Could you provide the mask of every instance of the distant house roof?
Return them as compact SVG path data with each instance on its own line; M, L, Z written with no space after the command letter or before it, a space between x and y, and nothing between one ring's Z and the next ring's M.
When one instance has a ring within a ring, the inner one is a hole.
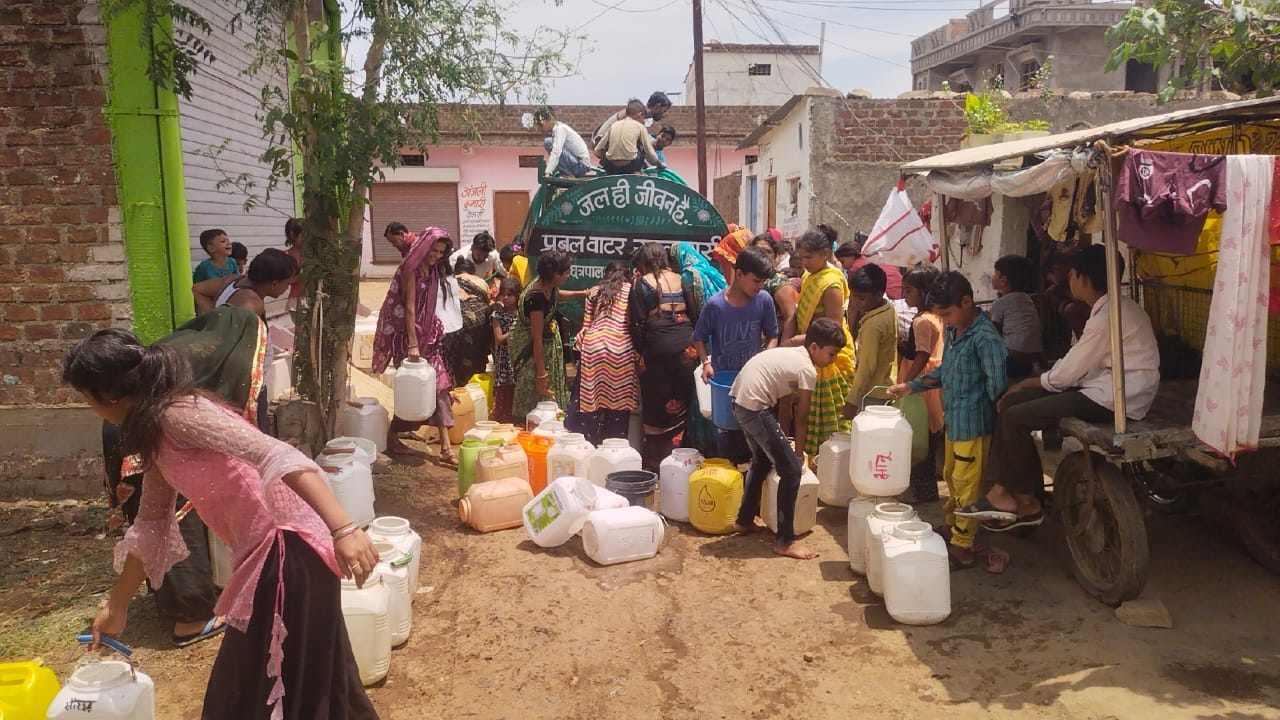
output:
M802 54L817 55L821 54L821 48L817 45L760 44L746 44L724 43L712 40L704 44L704 52L719 53L763 53L786 54Z
M808 97L841 97L840 93L834 89L814 87L808 89L803 93L792 96L789 100L764 119L739 142L736 149L743 150L757 146L760 140L772 130L784 121L803 100Z
M438 109L439 117L440 146L475 145L520 146L540 145L545 136L538 127L524 127L523 120L541 106L531 105L471 105L444 105ZM711 142L723 145L737 145L777 108L773 106L707 106L705 110L707 138ZM557 119L571 126L590 142L590 136L609 114L620 110L625 102L615 105L565 105L553 106ZM691 146L695 144L695 107L673 106L657 125L670 125L677 130L676 146Z

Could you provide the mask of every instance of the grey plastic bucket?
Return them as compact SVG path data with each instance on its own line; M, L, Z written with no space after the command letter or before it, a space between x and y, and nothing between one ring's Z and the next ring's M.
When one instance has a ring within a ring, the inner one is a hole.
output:
M638 506L653 510L655 506L655 494L658 484L658 475L652 472L640 470L612 472L606 476L606 489L626 498L631 506Z

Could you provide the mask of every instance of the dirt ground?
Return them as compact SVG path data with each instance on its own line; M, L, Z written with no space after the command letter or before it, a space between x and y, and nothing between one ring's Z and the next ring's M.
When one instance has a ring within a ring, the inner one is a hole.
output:
M773 557L768 537L706 537L686 526L673 524L664 550L653 560L605 568L586 560L578 538L555 550L540 550L519 530L482 535L460 527L455 514L453 473L421 463L399 466L378 478L378 511L409 517L424 539L421 589L414 604L413 637L393 654L390 677L368 692L385 720L427 718L707 718L989 717L1054 718L1280 718L1280 581L1249 560L1222 525L1202 515L1150 518L1152 565L1146 596L1163 600L1174 618L1174 630L1131 628L1085 594L1070 576L1059 527L1048 524L1028 539L998 538L1014 559L1003 576L972 569L952 574L953 615L934 627L898 626L847 564L845 511L824 507L809 541L822 552L818 561L802 562ZM70 637L87 624L108 583L111 542L82 520L0 536L0 662L41 656L65 678L81 656ZM157 683L159 718L196 718L218 640L184 650L172 649L148 599L138 596L124 640L139 649L137 662ZM936 520L937 504L923 507L926 519Z

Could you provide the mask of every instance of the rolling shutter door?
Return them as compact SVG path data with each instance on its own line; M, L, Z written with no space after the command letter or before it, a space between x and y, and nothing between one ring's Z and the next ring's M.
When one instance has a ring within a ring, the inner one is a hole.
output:
M455 241L455 250L459 241L459 220L456 183L375 183L371 189L371 226L373 245L373 258L375 263L398 263L401 259L400 253L387 242L383 234L388 223L395 221L403 222L411 231L416 233L430 226L438 226L446 229Z

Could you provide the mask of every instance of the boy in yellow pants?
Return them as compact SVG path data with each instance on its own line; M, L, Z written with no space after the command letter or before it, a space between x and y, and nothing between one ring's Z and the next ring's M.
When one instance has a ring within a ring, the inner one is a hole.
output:
M952 271L942 274L928 293L926 303L946 324L943 358L938 368L910 382L893 385L889 392L894 398L942 387L945 434L944 478L950 491L945 507L947 524L951 532L948 548L953 569L972 567L975 561L972 548L980 523L978 518L956 516L954 511L979 501L981 497L981 478L995 426L996 403L1007 387L1006 365L1007 351L1002 336L975 304L971 285L961 273Z

